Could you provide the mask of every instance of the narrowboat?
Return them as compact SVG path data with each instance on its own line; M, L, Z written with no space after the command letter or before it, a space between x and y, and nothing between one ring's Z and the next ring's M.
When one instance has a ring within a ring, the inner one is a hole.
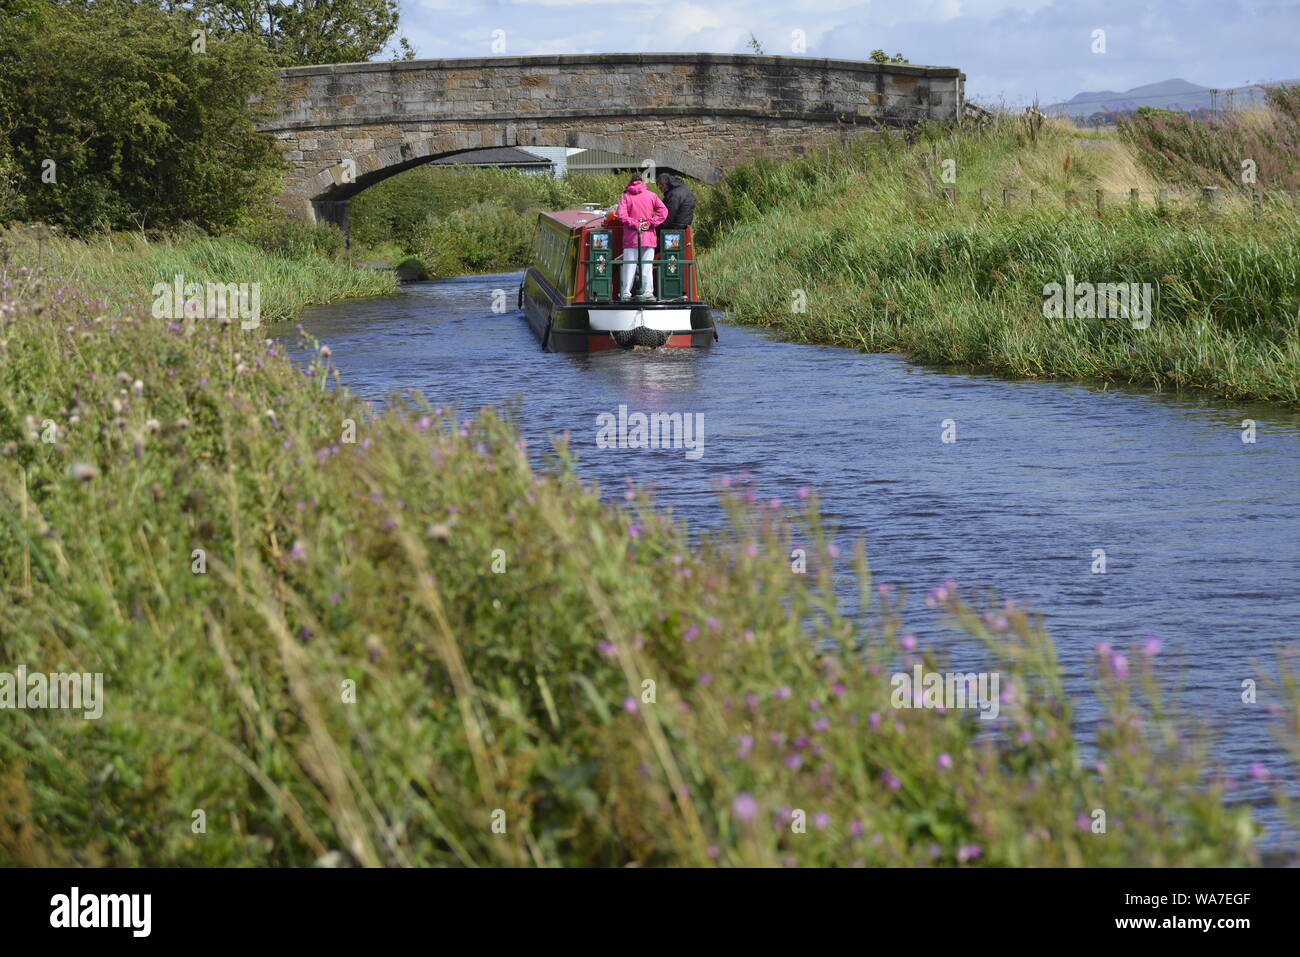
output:
M622 226L590 203L582 209L540 213L538 220L531 262L519 289L518 304L546 352L587 352L636 346L673 348L708 347L718 338L709 306L700 299L691 227L658 227L658 245L653 263L655 299L639 299L640 267L637 271L632 300L620 301Z

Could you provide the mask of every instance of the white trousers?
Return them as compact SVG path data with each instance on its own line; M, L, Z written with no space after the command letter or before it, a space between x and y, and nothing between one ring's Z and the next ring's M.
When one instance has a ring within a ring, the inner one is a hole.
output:
M631 294L636 267L638 251L636 247L623 249L622 282L622 298L628 298ZM640 250L642 295L653 296L653 269L651 265L655 251L653 247L643 246Z

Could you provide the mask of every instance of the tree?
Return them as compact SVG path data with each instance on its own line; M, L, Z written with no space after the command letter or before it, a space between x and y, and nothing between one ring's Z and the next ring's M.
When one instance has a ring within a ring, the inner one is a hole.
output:
M224 0L162 0L169 9L188 11L218 36L242 34L258 38L270 52L275 63L281 66L304 65L366 61L380 54L395 37L400 17L398 0ZM396 39L406 60L414 55L404 36Z
M104 0L91 4L36 0L0 19L0 135L6 140L19 174L26 215L85 231L95 226L150 227L192 222L212 229L233 223L272 193L282 162L272 138L256 131L258 116L249 99L269 94L275 79L266 49L250 37L210 38L197 53L193 33L199 26L190 14L169 14L154 4Z
M882 49L874 49L869 55L869 59L873 62L885 64L906 64L911 62L900 53L896 53L891 57Z

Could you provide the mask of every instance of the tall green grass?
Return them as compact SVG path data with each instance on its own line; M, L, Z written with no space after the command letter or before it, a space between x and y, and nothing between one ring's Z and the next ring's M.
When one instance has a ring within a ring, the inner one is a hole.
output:
M722 492L732 521L695 543L639 489L616 508L578 480L563 442L539 472L510 426L489 412L468 420L417 395L376 413L339 385L329 352L296 369L280 346L213 322L158 323L140 309L105 312L57 279L8 269L0 283L0 670L103 672L107 702L101 720L42 710L0 711L0 863L31 865L927 865L1237 865L1257 862L1250 807L1226 802L1231 780L1252 770L1208 761L1209 733L1158 693L1159 648L1099 649L1095 673L1102 721L1091 745L1081 743L1051 643L1035 617L1002 602L970 604L947 582L928 596L984 654L922 646L906 631L905 597L873 586L861 548L847 558L820 521L815 493L761 504L743 481ZM893 706L890 673L916 662L931 670L997 671L1002 693L999 718ZM1293 665L1282 670L1279 730L1294 747L1298 708ZM833 595L836 575L846 565L859 577L858 620ZM807 575L793 573L788 556L796 540L808 551Z
M1088 206L1064 203L1063 191L1100 188L1133 171L1132 159L1116 151L1079 151L1066 130L1051 124L1031 137L1021 123L1004 120L988 131L929 132L915 144L857 144L809 160L763 161L715 190L702 227L714 239L701 268L709 298L739 320L777 327L791 338L882 351L903 351L921 361L967 365L1014 376L1061 376L1209 390L1223 396L1300 403L1300 233L1289 205L1268 205L1256 215L1236 209L1220 211L1143 206L1110 208L1100 216ZM1076 282L1152 283L1158 292L1153 321L1145 330L1121 320L1097 321L1044 318L1044 286ZM944 159L954 160L961 191L1039 188L1040 204L982 208L970 201L950 206L940 195Z
M306 226L289 236L258 228L245 234L216 237L197 232L148 237L138 233L108 233L83 240L50 235L43 228L18 227L0 236L10 263L38 267L119 308L153 301L152 288L158 282L172 283L176 274L196 283L260 283L262 321L292 318L304 305L353 297L388 295L396 292L397 282L390 272L354 267L337 258L341 238L320 239L319 232L337 235L337 230Z

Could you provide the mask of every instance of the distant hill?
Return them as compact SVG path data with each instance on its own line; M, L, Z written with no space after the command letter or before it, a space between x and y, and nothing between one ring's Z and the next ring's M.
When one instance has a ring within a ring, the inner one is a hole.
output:
M1123 113L1147 106L1190 112L1208 110L1213 107L1222 110L1229 105L1239 108L1264 101L1263 89L1254 86L1237 88L1230 91L1219 90L1214 98L1211 89L1177 78L1155 83L1139 86L1126 91L1092 91L1079 93L1062 103L1051 104L1042 108L1048 114L1085 118L1097 113Z

